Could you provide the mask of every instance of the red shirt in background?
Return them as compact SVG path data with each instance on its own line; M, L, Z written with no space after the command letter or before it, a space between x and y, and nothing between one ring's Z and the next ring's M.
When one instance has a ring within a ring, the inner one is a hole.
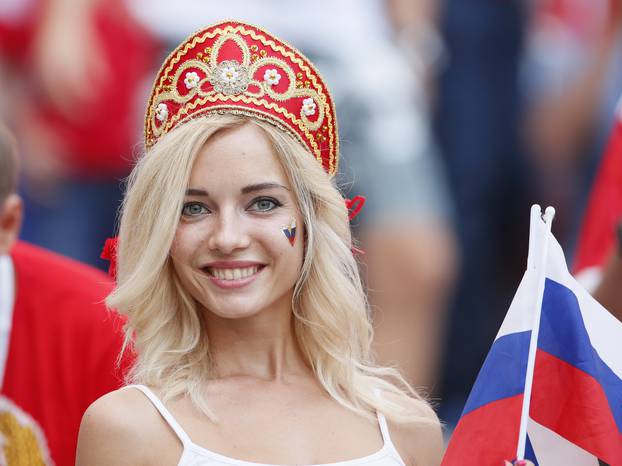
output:
M99 1L92 14L92 26L98 38L108 72L105 79L98 80L94 95L80 110L76 118L67 119L52 107L37 99L37 89L33 87L32 92L37 117L63 141L70 166L77 175L101 178L124 176L129 172L135 148L142 139L142 121L147 99L145 81L153 74L160 48L157 41L130 16L122 0ZM32 73L29 69L32 45L48 0L33 0L28 12L15 21L0 17L0 57L14 64L28 82L36 83L36 79L30 80Z
M121 321L116 314L107 310L102 302L113 287L108 276L93 268L20 241L11 251L16 280L15 284L16 292L4 381L0 394L8 398L38 423L42 430L53 460L57 466L74 466L79 427L83 413L92 402L107 392L117 389L122 385L122 369L117 368L116 361L122 344ZM121 365L127 368L128 360Z

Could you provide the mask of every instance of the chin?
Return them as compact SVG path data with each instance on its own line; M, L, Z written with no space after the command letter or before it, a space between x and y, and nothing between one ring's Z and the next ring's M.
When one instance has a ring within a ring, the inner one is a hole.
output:
M208 313L224 319L241 319L251 317L259 314L268 307L258 302L258 300L249 297L239 296L235 297L230 297L223 299L205 299L199 300L203 306L204 310Z
M200 300L206 312L223 319L240 319L249 318L263 314L272 314L277 311L280 314L279 310L285 311L291 313L292 292L282 296L276 300L270 299L261 299L257 297L244 296L230 297L227 299L220 299Z
M212 307L205 307L205 311L220 318L234 320L248 318L252 317L261 313L261 309L240 307L241 308L230 307L226 310Z

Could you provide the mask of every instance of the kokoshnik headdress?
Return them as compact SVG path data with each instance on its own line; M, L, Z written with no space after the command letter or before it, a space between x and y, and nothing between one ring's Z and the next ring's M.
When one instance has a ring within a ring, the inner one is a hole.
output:
M314 155L329 175L334 175L338 165L338 133L334 104L327 86L311 62L295 48L260 28L237 21L224 21L205 28L189 37L168 56L159 72L150 96L145 121L145 146L150 148L165 134L180 124L194 117L217 113L241 114L270 122L293 136Z
M261 28L238 21L223 21L203 29L189 37L168 56L159 71L150 95L145 120L145 146L147 150L167 133L189 119L212 114L239 114L267 121L293 136L314 156L331 177L338 169L339 146L336 114L333 101L327 86L315 67L300 51ZM111 261L109 272L114 276L116 268L116 237L106 242L102 257ZM346 200L350 221L358 214L366 200L363 196ZM363 252L354 247L353 252Z

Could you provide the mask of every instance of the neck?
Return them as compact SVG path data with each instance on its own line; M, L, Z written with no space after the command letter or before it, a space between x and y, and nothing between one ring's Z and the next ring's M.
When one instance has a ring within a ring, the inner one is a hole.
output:
M310 369L304 359L295 337L293 327L294 319L290 306L286 310L266 309L250 317L237 319L223 318L206 311L206 323L210 349L216 378L244 376L273 381L286 381L289 377L310 374Z

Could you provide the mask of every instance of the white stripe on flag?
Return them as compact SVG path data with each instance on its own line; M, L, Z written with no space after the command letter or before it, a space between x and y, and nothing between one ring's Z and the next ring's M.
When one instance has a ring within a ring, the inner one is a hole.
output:
M553 431L539 424L530 418L528 425L528 435L536 457L539 466L599 466L598 459L594 456L560 436Z
M532 324L532 315L536 300L536 282L538 277L536 273L527 271L524 275L521 281L498 333L496 339L509 334L530 331Z

